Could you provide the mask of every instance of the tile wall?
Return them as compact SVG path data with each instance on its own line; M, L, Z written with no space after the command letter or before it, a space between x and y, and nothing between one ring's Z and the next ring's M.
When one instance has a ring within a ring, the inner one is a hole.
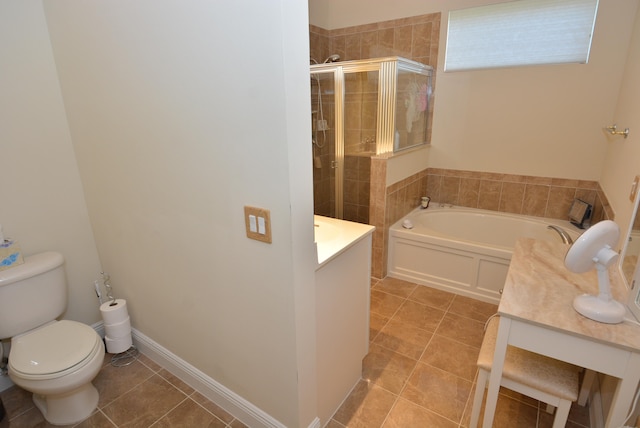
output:
M367 224L369 223L370 191L371 158L367 156L355 156L345 155L343 199L343 219Z
M313 25L309 25L310 56L321 63L331 54L339 54L342 61L394 56L399 56L437 67L441 13L435 13L357 26L328 30ZM369 159L371 183L365 183L363 172L366 167L361 159L357 162L345 158L345 197L344 206L345 218L363 221L366 215L369 224L385 224L386 159ZM330 199L331 190L335 183L328 168L330 152L334 149L332 137L323 149L314 148L314 155L320 157L322 168L314 168L314 201L316 214L331 215L334 209L335 201ZM374 236L374 271L381 275L386 269L386 262L382 263L382 257L386 260L386 245L384 228L379 226L378 231ZM323 95L324 110L331 130L333 130L333 122L330 103L334 101ZM359 132L353 141L365 141L370 135ZM368 185L370 189L368 201L364 191ZM364 202L374 201L377 197L377 202L368 207ZM358 163L357 171L352 171L350 167ZM317 96L312 88L312 97ZM432 84L435 89L435 75Z
M316 26L310 25L310 55L319 62L323 62L325 58L332 54L339 54L342 61L383 57L390 56L400 56L436 67L437 62L441 13L434 13L374 23L331 30L326 30Z
M389 186L383 185L380 178L386 176L386 167L378 166L375 158L372 162L372 177L378 177L371 183L372 197L376 205L380 203L384 210L373 205L371 209L371 223L377 228L374 236L372 270L372 277L383 278L387 275L386 267L389 227L419 205L421 196L429 195L434 203L444 203L496 211L566 220L573 198L579 198L593 205L594 209L592 222L614 218L614 214L604 193L597 182L593 181L563 179L483 172L428 168L401 181ZM373 174L379 169L379 173Z

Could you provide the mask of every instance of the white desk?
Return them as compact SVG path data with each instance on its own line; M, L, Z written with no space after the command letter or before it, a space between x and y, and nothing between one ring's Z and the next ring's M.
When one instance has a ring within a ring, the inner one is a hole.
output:
M617 428L623 425L640 379L640 327L626 322L614 325L599 323L581 316L571 307L574 297L584 293L597 294L597 277L595 271L582 274L572 273L564 267L564 258L568 247L562 244L523 238L517 242L511 262L498 310L501 317L485 408L483 427L492 427L507 344L548 356L621 379L617 386L605 426L609 428ZM610 272L613 297L620 301L625 301L626 289L619 275L612 268Z

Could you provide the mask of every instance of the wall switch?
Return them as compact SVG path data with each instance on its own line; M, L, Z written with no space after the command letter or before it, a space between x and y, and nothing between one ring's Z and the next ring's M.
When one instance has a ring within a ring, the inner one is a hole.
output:
M266 209L256 207L246 206L244 207L246 234L248 238L268 243L272 243L270 220L270 211Z

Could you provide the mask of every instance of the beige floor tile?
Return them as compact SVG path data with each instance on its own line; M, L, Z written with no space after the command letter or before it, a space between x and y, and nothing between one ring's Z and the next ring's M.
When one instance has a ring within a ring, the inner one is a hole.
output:
M325 427L326 428L346 428L345 425L342 424L336 421L335 419L331 419L327 424Z
M224 428L228 425L190 399L185 400L158 421L152 426L155 428L192 427Z
M443 319L445 312L441 310L417 302L406 300L394 315L393 320L404 323L407 325L423 329L429 331L435 331Z
M396 320L390 320L382 329L373 342L374 343L381 346L412 358L418 360L421 356L427 345L433 336L432 332L415 327L407 325Z
M93 415L81 423L77 425L76 424L76 428L112 428L117 427L100 411L96 411Z
M227 423L231 423L234 419L234 416L229 413L214 403L210 401L204 396L198 392L196 392L191 395L192 399L218 418Z
M156 373L162 377L175 387L187 395L190 395L195 392L195 390L177 377L169 372L165 369L162 369Z
M403 280L391 277L387 277L376 284L374 288L377 290L381 291L398 296L403 298L407 298L418 286L417 284Z
M497 313L498 306L495 304L479 301L468 297L456 295L449 309L449 312L479 321L484 323L493 315Z
M406 381L412 372L417 363L416 360L387 349L374 344L370 348L369 352L363 361L363 372L362 377L371 383L381 387L395 394L399 394Z
M13 386L1 393L0 396L2 399L6 414L6 419L11 419L26 412L34 407L32 399L32 394L20 388Z
M531 406L522 402L502 394L500 394L498 399L492 428L551 428L551 425L543 424L537 425L538 415L538 411L537 407ZM462 426L468 428L470 420L470 412L465 415L465 419ZM484 416L484 409L481 409L479 423L480 425Z
M153 376L130 391L121 396L102 409L106 416L120 427L131 426L147 426L156 421L180 403L187 398L185 394L179 391L168 382L158 375Z
M447 310L454 299L455 295L451 293L425 286L417 286L408 298L409 299L433 307L443 310Z
M125 367L116 367L109 364L105 365L93 382L100 395L98 405L99 409L105 406L151 377L154 373L148 367L137 361Z
M401 398L395 404L385 422L382 428L399 428L418 427L441 428L457 428L458 424L426 409Z
M444 336L480 349L484 335L484 322L477 321L455 314L447 313L438 327L436 334Z
M334 415L333 419L346 427L353 428L377 428L381 427L388 413L396 400L397 396L377 386L364 381L360 381Z
M472 382L476 376L477 368L477 360L479 352L479 348L472 347L446 337L436 334L429 343L421 359L421 362L448 372Z
M387 318L391 318L402 304L405 299L397 296L374 289L375 290L371 290L371 309L370 307L371 312L375 313Z
M422 363L418 363L406 386L402 392L401 397L425 408L453 421L461 421L468 398L472 388L472 383L450 373Z
M229 428L249 428L248 426L243 423L239 420L238 419L234 419L229 425Z
M369 336L369 341L373 341L379 333L389 320L389 318L383 316L373 312L370 312Z

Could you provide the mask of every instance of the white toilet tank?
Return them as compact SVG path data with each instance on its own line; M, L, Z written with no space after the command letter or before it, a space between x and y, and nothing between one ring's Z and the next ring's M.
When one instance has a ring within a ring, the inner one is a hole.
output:
M64 312L67 302L67 292L65 272L63 267L64 259L60 253L54 252L45 252L24 258L24 263L0 272L0 339L10 338L42 325L57 318Z

